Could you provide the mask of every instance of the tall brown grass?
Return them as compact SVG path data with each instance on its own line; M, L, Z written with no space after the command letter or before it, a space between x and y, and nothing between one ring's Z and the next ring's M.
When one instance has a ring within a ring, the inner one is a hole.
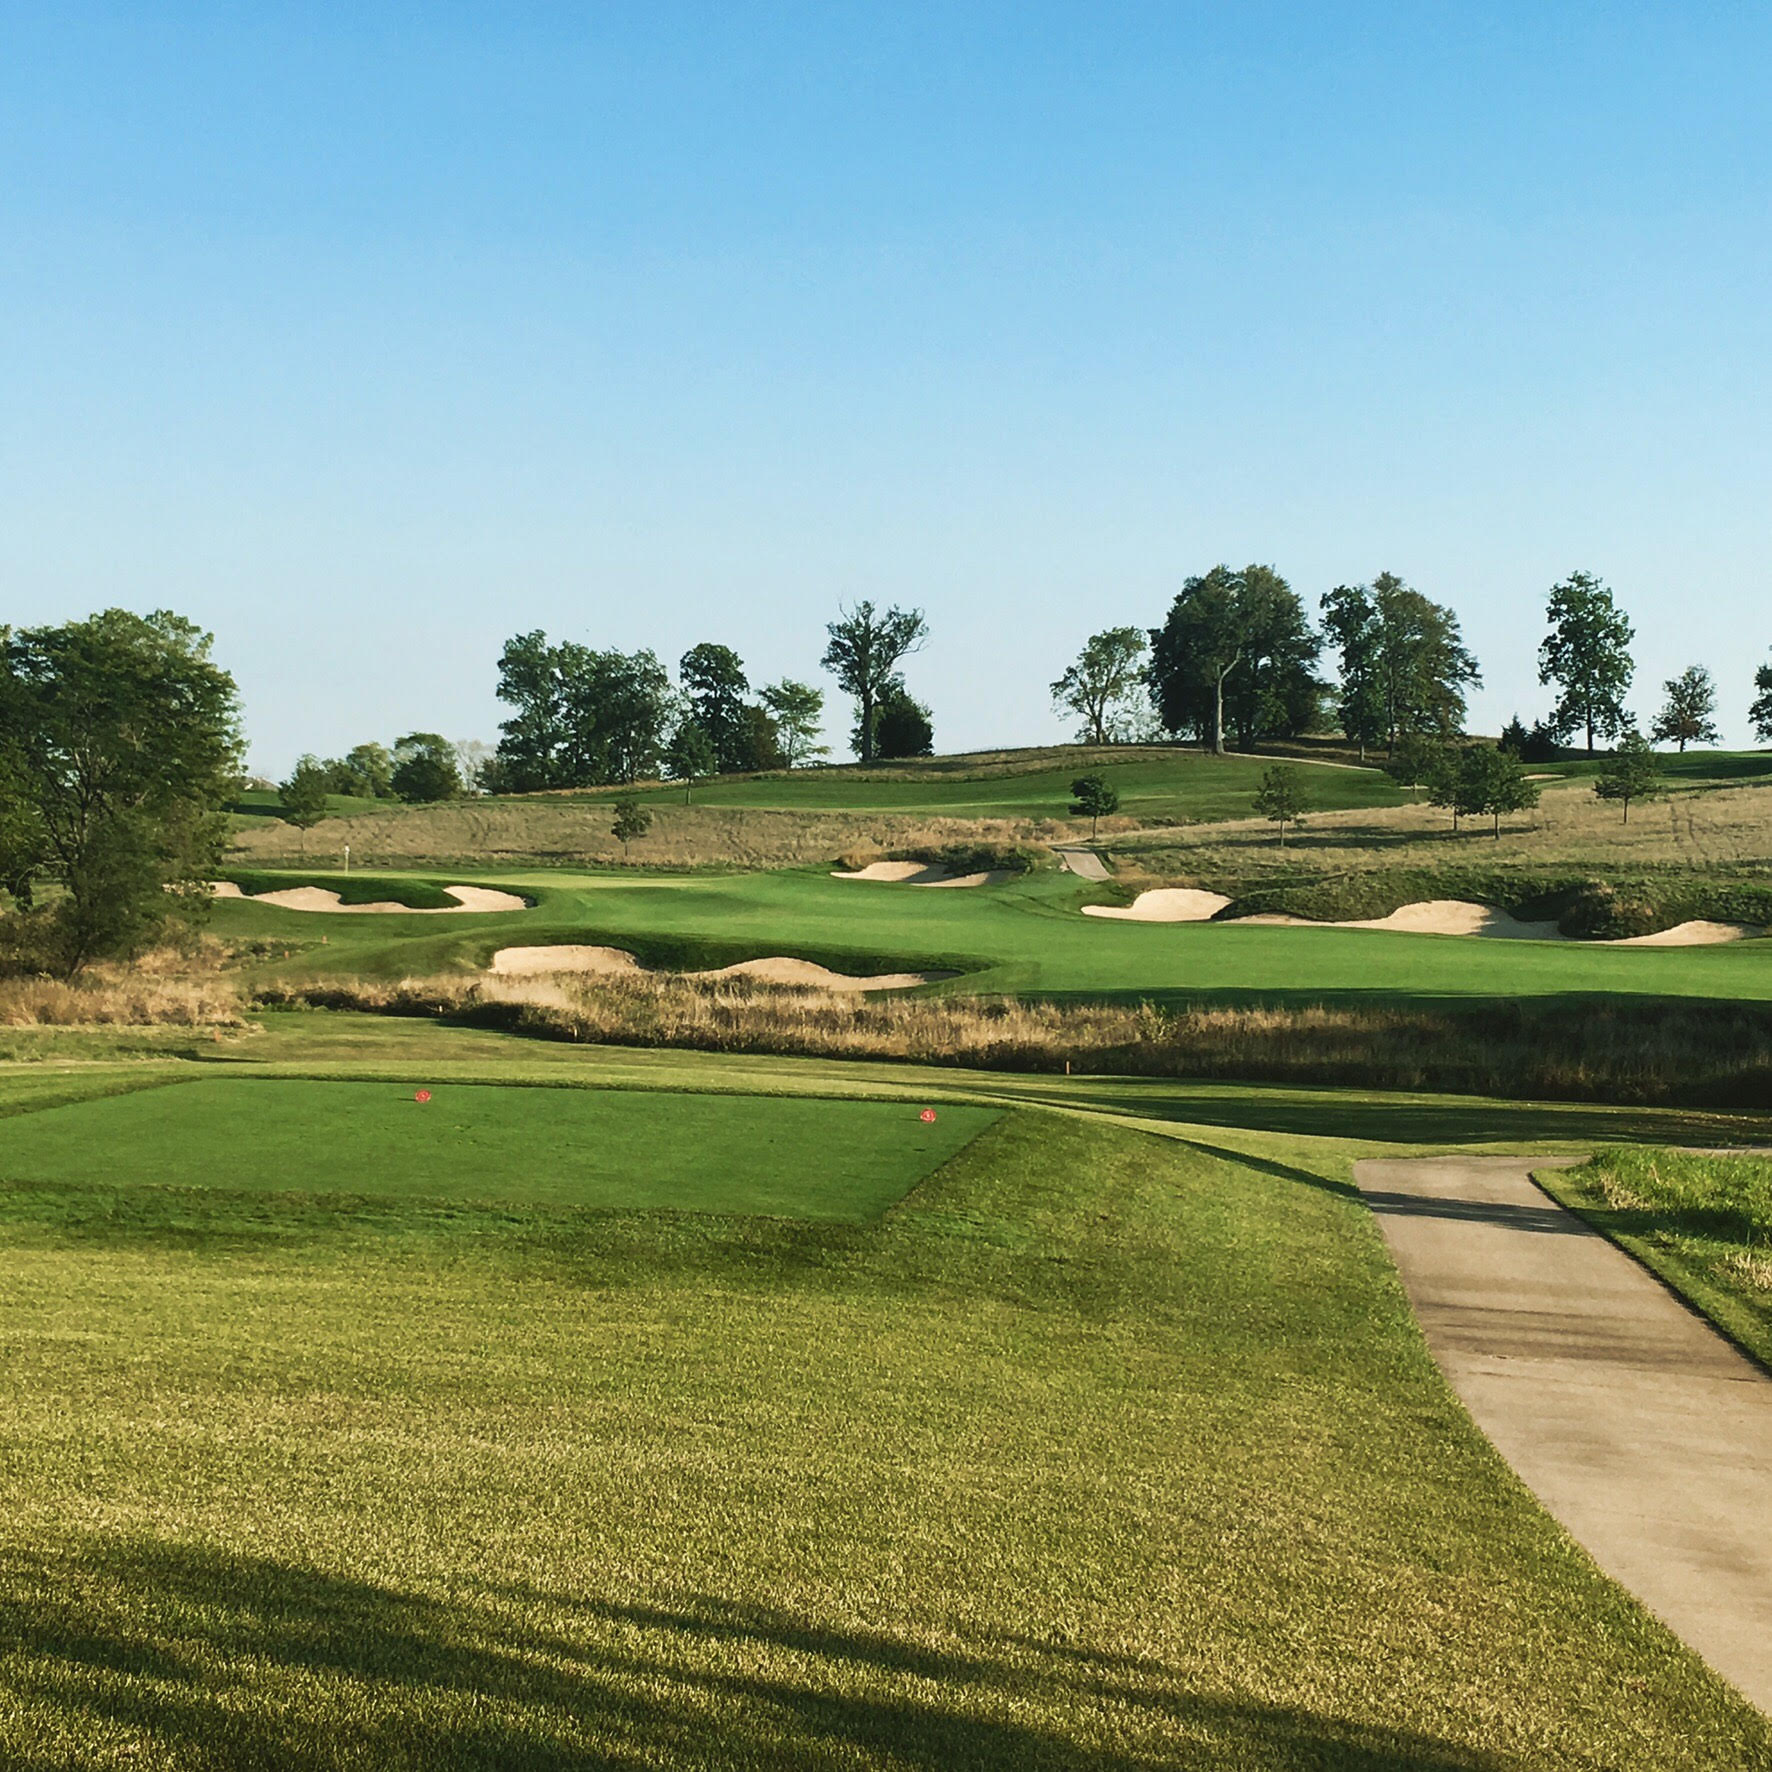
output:
M0 979L0 1026L144 1026L165 1025L193 1027L240 1026L245 1019L238 987L223 979L140 975L120 977L83 977L75 983L44 977Z
M640 975L613 978L411 979L394 984L349 980L263 990L259 1001L463 1019L544 1038L585 1042L890 1060L1034 1072L1075 1071L1488 1094L1524 1098L1746 1108L1772 1105L1772 1005L1509 1002L1464 1009L1324 1005L1265 1007L1062 1004L976 997L856 997L742 981Z

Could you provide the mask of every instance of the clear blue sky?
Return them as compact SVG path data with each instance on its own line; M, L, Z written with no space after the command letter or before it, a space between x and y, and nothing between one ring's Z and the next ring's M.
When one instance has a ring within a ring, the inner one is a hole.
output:
M1159 622L1179 581L1219 560L1274 562L1307 598L1389 567L1458 609L1487 675L1476 724L1544 710L1534 666L1544 588L1577 566L1605 575L1639 624L1639 710L1673 669L1703 661L1720 677L1727 738L1744 742L1750 674L1772 643L1766 540L1772 497L1772 11L1761 4L1416 6L751 4L55 5L0 3L0 620L46 622L109 604L175 607L210 626L243 687L257 767L417 727L492 739L497 649L521 628L674 657L703 638L736 645L758 677L817 675L823 621L845 597L923 604L934 634L909 671L946 748L1059 737L1045 688L1091 629Z

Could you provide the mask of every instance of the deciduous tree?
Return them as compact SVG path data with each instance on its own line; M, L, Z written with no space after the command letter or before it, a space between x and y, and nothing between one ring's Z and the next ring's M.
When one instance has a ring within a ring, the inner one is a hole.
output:
M1078 657L1051 686L1052 699L1061 708L1077 716L1081 724L1078 736L1085 742L1102 746L1122 737L1134 716L1134 700L1142 699L1145 683L1146 634L1135 626L1106 629L1089 637Z
M696 721L685 718L675 729L666 752L666 771L670 778L683 784L685 805L690 803L695 782L718 773L718 762L714 746L708 735Z
M1119 808L1120 800L1117 790L1100 774L1091 774L1075 779L1071 784L1072 805L1070 809L1073 816L1088 816L1091 820L1091 841L1096 837L1100 817L1113 815Z
M817 743L824 709L824 693L816 687L787 678L761 689L760 700L776 723L778 740L786 767L793 768L813 758L828 755L828 747Z
M889 688L902 688L897 669L902 658L919 649L929 633L922 609L876 611L872 602L864 600L840 611L838 619L827 625L828 642L821 663L858 704L854 737L855 752L862 763L874 760L877 755L877 712Z
M739 773L752 766L745 757L745 712L749 683L738 653L723 645L704 643L691 648L679 661L679 679L693 720L712 744L718 772Z
M1772 741L1772 665L1761 665L1756 671L1754 681L1756 697L1749 710L1749 716L1756 736L1763 741Z
M1648 742L1634 727L1626 731L1616 750L1596 775L1594 792L1602 800L1621 802L1623 808L1624 822L1628 823L1631 802L1651 797L1658 786L1659 773L1655 756Z
M1551 589L1546 612L1550 630L1540 647L1539 681L1559 686L1561 693L1550 720L1561 740L1584 730L1588 755L1594 754L1596 737L1612 738L1625 729L1629 721L1622 702L1635 670L1630 650L1635 630L1603 582L1588 572L1577 572Z
M398 739L394 750L393 789L398 798L409 803L434 803L459 797L462 787L455 747L439 733L415 732Z
M225 838L224 807L238 787L241 758L237 692L232 677L211 660L211 637L183 618L164 610L145 617L116 608L63 626L0 631L0 776L24 810L7 821L9 856L22 839L30 876L42 872L61 882L66 896L53 912L62 967L71 975L97 956L129 953L163 927L169 913L196 912L208 904L207 880L217 865Z
M1255 812L1278 826L1280 846L1284 848L1288 825L1301 825L1307 805L1300 773L1294 766L1274 765L1264 771L1253 799Z
M305 855L305 833L327 816L327 798L332 786L332 769L314 755L303 755L297 762L291 774L279 787L280 817L303 833Z
M631 840L644 836L651 829L652 817L651 810L635 799L623 798L615 802L611 832L623 845L624 857Z
M875 710L875 755L880 761L930 756L933 752L933 728L930 709L910 695L901 682L896 681L883 688Z

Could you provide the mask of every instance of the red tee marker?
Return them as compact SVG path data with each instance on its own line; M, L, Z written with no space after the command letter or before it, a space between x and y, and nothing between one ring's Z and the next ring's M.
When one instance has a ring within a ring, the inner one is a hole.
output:
M416 1091L413 1099L420 1104L428 1103L432 1098L430 1090L420 1088Z
M935 1110L926 1107L920 1114L920 1120L925 1123L934 1123L937 1118Z

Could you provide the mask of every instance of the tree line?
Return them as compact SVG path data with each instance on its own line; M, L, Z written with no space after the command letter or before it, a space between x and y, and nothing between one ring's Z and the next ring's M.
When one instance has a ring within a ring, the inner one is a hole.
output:
M1220 566L1185 581L1160 628L1117 627L1094 634L1050 690L1056 706L1078 718L1077 737L1095 745L1162 737L1189 737L1217 753L1318 733L1341 732L1365 757L1376 747L1393 759L1411 738L1452 738L1464 730L1468 695L1483 679L1454 612L1385 570L1366 583L1336 586L1320 600L1320 625L1313 625L1300 596L1271 565ZM1635 673L1633 626L1602 579L1580 570L1550 589L1538 661L1540 682L1556 691L1554 705L1530 730L1516 715L1502 734L1502 748L1526 761L1546 761L1579 738L1588 752L1638 729L1624 702ZM1700 664L1667 681L1649 737L1680 746L1718 740L1716 681ZM1749 716L1758 739L1772 741L1772 664L1756 670ZM1326 654L1335 660L1333 681L1319 673Z

